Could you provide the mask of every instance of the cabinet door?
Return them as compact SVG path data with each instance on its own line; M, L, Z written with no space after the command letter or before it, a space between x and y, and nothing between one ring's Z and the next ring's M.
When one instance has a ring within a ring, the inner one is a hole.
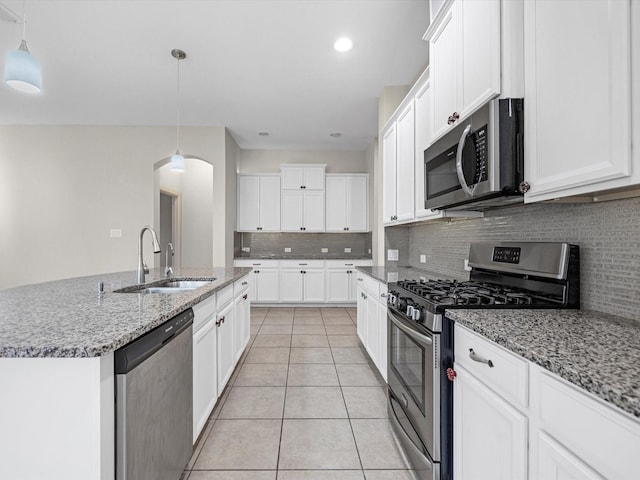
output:
M544 433L539 432L538 437L538 480L605 480L605 478L594 471L586 464L556 441Z
M433 142L452 127L447 123L448 118L457 110L457 74L458 48L457 43L458 37L455 13L458 1L448 11L439 27L434 33L429 42L431 85L431 95L433 111L432 116Z
M363 288L359 287L357 290L357 334L366 349L367 335L367 296Z
M326 301L334 303L344 303L351 301L350 295L351 277L354 275L346 273L350 270L344 269L334 269L326 269Z
M357 302L358 280L358 273L355 269L355 267L350 267L348 276L349 278L349 292L348 301L351 303Z
M385 381L387 381L388 357L388 346L387 344L388 340L387 317L387 306L385 302L377 302L377 320L376 322L378 326L379 336L379 342L378 340L379 347L378 368Z
M261 196L260 193L260 176L244 176L238 176L238 193L237 197L238 201L237 227L238 231L256 231L261 226L260 213Z
M368 187L369 177L365 175L360 176L354 176L346 177L346 226L350 232L366 232L369 230L368 207L369 202L368 193ZM343 212L345 209L343 204Z
M216 332L215 315L193 335L193 442L195 443L207 420L217 400L216 359Z
M323 268L305 269L304 280L304 301L307 302L321 303L325 302L325 269Z
M222 393L233 371L235 364L235 353L233 320L234 306L233 301L218 314L217 340L217 372L218 394Z
M280 181L280 177L274 176L264 176L260 178L260 223L261 231L280 231L280 204L281 198Z
M325 190L325 165L321 166L312 166L304 168L304 185L306 190Z
M526 201L542 200L574 194L594 192L599 189L598 183L626 177L631 173L630 109L631 105L630 84L630 1L596 0L585 2L575 0L558 2L525 2L525 102L525 178L532 187L525 197ZM580 21L575 21L575 13L580 10Z
M304 295L303 276L302 269L298 268L283 268L280 272L280 287L281 291L280 300L283 302L292 302L299 303L304 300Z
M303 224L305 232L323 232L325 229L325 213L324 206L325 204L324 191L304 191L303 214Z
M396 210L396 157L397 153L396 148L396 125L394 122L383 135L382 146L383 176L383 212L384 224L390 224L395 222Z
M300 232L304 226L304 221L303 217L304 211L304 191L286 190L282 190L281 219L281 231L293 231Z
M414 107L413 102L411 102L399 116L397 122L397 141L396 194L397 198L396 202L396 213L398 221L410 220L414 218L414 204L415 200L414 196L415 176L414 168L415 162L415 124Z
M278 302L280 298L280 280L278 268L261 268L258 274L254 276L255 290L257 290L255 297L257 302L273 303ZM252 285L250 285L250 296L252 291Z
M373 294L366 293L367 311L367 325L366 342L365 346L374 364L378 367L380 360L380 326L378 320L378 304L377 300Z
M282 189L289 190L294 190L301 189L304 185L305 180L304 177L304 169L301 167L290 167L282 166L281 169Z
M459 2L457 13L462 45L462 55L457 56L462 64L458 67L463 77L459 84L461 101L460 110L460 116L465 117L472 113L488 101L500 93L501 58L500 51L500 0L475 0Z
M235 361L237 363L245 349L249 339L249 324L250 320L248 292L246 292L234 299L234 339Z
M527 418L483 384L457 363L455 367L457 374L454 384L454 448L453 455L456 480L477 480L481 479L502 480L526 480L528 447L527 440Z
M347 225L347 208L345 208L347 204L347 177L327 177L326 182L326 232L344 232Z

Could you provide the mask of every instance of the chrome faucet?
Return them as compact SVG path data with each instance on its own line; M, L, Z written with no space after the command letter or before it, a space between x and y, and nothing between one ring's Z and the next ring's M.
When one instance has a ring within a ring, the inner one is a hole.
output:
M174 255L174 249L173 245L170 241L167 245L166 255L165 268L165 272L164 270L165 277L168 277L174 273L170 264L170 261Z
M140 233L138 245L138 256L137 279L137 283L140 284L145 283L145 274L150 272L143 259L143 249L142 242L145 231L149 231L151 234L154 253L160 253L161 251L157 235L154 229L150 225L145 225L142 229Z

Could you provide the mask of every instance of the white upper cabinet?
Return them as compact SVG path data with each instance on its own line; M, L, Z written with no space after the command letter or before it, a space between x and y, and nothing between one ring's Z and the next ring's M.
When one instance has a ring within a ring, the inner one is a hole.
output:
M288 190L282 190L282 200L281 231L300 232L320 232L324 231L324 191Z
M630 0L567 0L560 2L525 2L525 179L530 183L530 191L524 196L527 202L585 194L640 183L640 161L633 162L632 155L632 112L632 100L639 102L631 93L631 78L632 58L638 58L640 51L632 51L631 4ZM637 35L634 46L640 47Z
M414 104L410 99L401 105L402 110L398 115L394 115L394 120L383 133L382 144L383 179L383 216L385 225L391 225L398 222L409 221L414 218L414 199L415 131Z
M367 174L355 174L351 175L326 175L326 232L368 232L368 186L369 178Z
M282 185L282 189L287 190L295 190L299 189L308 190L324 190L325 186L325 172L326 164L312 165L307 165L291 164L289 165L281 165Z
M408 104L400 114L397 121L397 140L396 193L396 221L402 221L410 220L414 218L414 192L415 138L415 121L414 104L412 100Z
M280 231L280 175L239 175L237 192L237 231Z
M396 211L396 160L397 156L396 145L396 123L394 122L387 128L383 134L382 141L383 182L383 214L384 224L392 224L397 220Z
M425 35L425 40L429 40L433 131L433 140L437 139L492 98L501 93L501 0L482 0L464 1L458 0L454 2L448 2L440 11Z

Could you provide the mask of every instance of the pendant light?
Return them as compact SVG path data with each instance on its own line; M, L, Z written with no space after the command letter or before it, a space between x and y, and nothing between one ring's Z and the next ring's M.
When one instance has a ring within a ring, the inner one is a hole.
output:
M186 59L186 53L179 49L172 49L171 54L177 61L177 83L176 106L176 153L172 155L170 163L172 171L180 172L184 172L185 168L185 161L184 157L179 150L179 112L180 76L180 60Z
M17 50L11 51L6 54L4 69L4 81L11 87L19 91L31 94L36 94L41 92L42 82L42 76L40 63L30 54L26 41L26 27L25 4L23 0L23 13L22 17L23 27L23 31L22 40Z

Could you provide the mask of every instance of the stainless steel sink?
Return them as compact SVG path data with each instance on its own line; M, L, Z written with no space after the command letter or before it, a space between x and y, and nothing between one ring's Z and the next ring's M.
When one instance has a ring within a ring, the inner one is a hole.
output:
M168 280L156 283L152 285L137 285L123 288L118 290L114 290L115 293L138 293L149 294L153 293L158 294L169 294L182 293L194 290L207 285L215 281L215 278L207 280Z

